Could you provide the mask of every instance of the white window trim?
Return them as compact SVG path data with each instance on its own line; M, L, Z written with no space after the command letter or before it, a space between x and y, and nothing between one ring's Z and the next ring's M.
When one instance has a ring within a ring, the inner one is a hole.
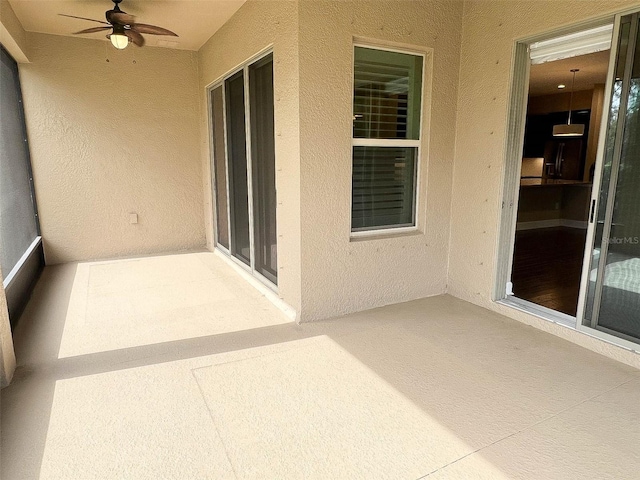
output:
M352 146L356 146L389 147L420 147L421 140L391 139L378 139L356 138L352 138Z
M398 235L398 236L419 231L417 226L412 226L384 227L377 228L374 230L360 230L352 231L350 237L354 239L365 237L385 237L391 235Z
M352 119L355 114L353 110L353 83L355 75L355 51L357 47L390 52L418 56L422 58L422 71L420 88L421 96L420 102L419 133L419 139L379 139L353 138L353 127L351 131L352 149L359 146L388 147L412 147L416 149L414 180L413 211L413 224L409 226L403 225L395 226L384 226L365 229L353 230L352 224L353 206L353 187L351 187L349 219L350 238L355 239L366 237L384 237L396 235L404 235L419 231L418 223L421 197L420 191L422 168L422 147L425 110L425 99L426 93L431 93L425 91L426 70L429 65L427 61L428 52L401 47L387 46L371 41L354 41L352 49L351 95L352 107ZM353 178L353 151L351 157L351 181Z
M42 237L38 235L26 250L21 257L7 275L3 282L3 288L6 290L10 285L13 280L17 275L32 254L40 244L42 241Z

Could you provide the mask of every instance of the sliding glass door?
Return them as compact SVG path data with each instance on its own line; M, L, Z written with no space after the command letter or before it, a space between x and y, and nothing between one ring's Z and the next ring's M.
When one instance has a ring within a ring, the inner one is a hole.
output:
M231 232L231 254L246 264L251 265L251 255L249 213L247 155L246 142L244 88L244 76L242 70L225 81L226 99L227 148L230 180L229 185Z
M277 251L275 166L274 121L273 71L273 56L269 55L249 67L250 104L253 202L255 246L255 269L273 283L277 283Z
M594 222L593 247L590 251L590 265L587 282L588 286L584 312L584 325L612 335L636 342L640 339L640 14L636 13L622 18L619 22L616 59L612 82L613 86L597 207L597 214L590 219Z
M9 313L12 325L16 322L44 265L44 261L38 221L27 137L17 62L0 46L0 264Z
M217 246L247 267L257 276L273 285L277 285L277 251L275 165L273 59L272 54L268 54L225 78L221 83L210 90L214 197L216 205L215 233Z
M227 193L228 193L227 163L225 143L224 110L223 89L222 85L210 91L213 164L212 168L214 180L213 184L215 193L215 206L216 210L215 214L216 220L217 243L229 251L229 230Z

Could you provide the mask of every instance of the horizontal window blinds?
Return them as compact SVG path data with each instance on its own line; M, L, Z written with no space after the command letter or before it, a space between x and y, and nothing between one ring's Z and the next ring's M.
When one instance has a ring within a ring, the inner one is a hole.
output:
M416 149L399 147L353 147L352 207L352 230L369 229L373 226L379 228L392 226L396 227L413 225L415 188L414 184L416 165Z
M423 56L363 47L355 47L354 56L352 206L352 232L415 226L416 175L420 142Z
M413 55L362 48L356 48L355 57L354 80L354 138L419 139L419 120L421 98L422 58Z

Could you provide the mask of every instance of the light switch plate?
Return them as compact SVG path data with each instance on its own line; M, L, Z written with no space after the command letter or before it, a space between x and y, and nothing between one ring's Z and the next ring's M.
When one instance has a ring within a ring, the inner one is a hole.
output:
M130 224L137 224L138 222L138 217L137 213L131 213L129 214Z

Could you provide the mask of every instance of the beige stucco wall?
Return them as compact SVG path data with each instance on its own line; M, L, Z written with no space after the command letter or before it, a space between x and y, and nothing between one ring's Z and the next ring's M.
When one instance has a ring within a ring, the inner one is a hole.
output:
M239 10L198 52L201 149L201 167L204 173L205 220L208 246L213 249L213 220L208 116L206 87L266 48L272 47L274 60L275 134L278 246L278 295L299 313L301 300L300 253L300 181L298 41L298 6L296 1L275 1L249 0Z
M314 320L445 292L450 209L452 164L454 153L455 123L462 3L447 1L331 1L303 0L300 5L300 116L302 219L302 320ZM420 185L419 234L350 241L351 172L352 152L353 50L354 36L395 45L409 45L429 52L433 67L426 70L425 81Z
M200 248L205 247L199 138L199 108L197 92L197 58L195 53L151 47L139 49L132 46L119 52L103 41L29 33L30 63L22 65L20 70L35 183L46 260L48 264L71 261ZM138 214L139 222L136 226L128 223L131 212Z
M634 6L640 5L638 1L480 1L465 1L463 25L458 104L455 166L454 171L448 292L458 297L497 311L597 350L612 350L609 345L556 325L493 303L491 297L495 274L500 208L501 208L508 98L512 71L512 53L515 39L541 33ZM611 354L617 356L618 349Z
M7 0L0 0L0 42L16 61L20 63L28 61L28 52L27 35L11 6Z

